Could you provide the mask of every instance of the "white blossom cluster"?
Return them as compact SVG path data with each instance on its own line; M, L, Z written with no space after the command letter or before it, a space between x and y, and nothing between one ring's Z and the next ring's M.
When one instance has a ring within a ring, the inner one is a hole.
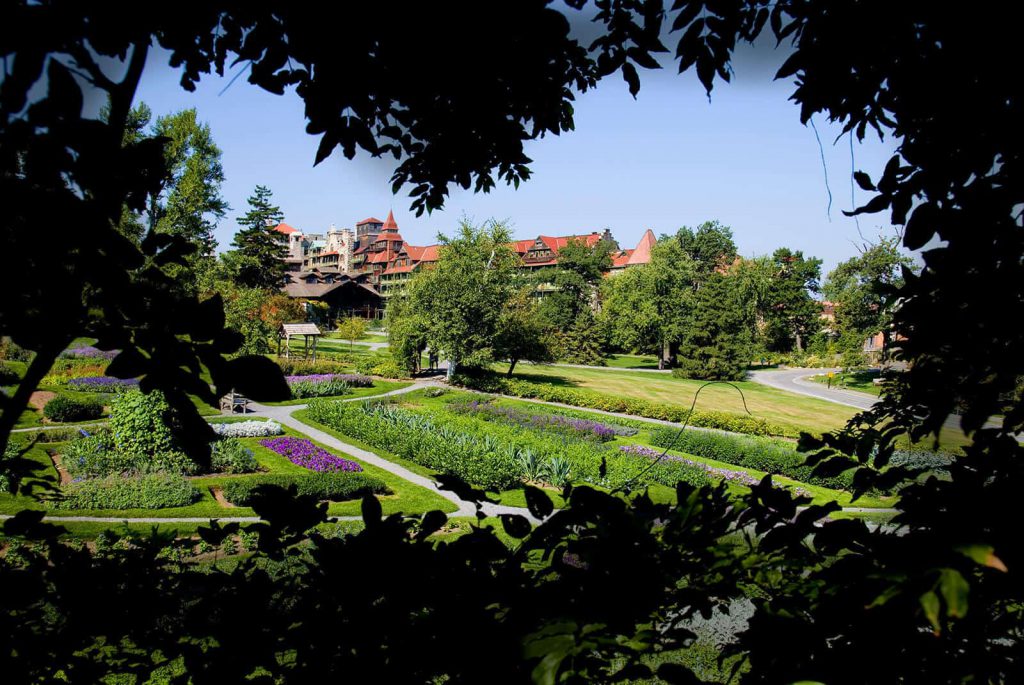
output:
M218 436L234 438L264 437L283 434L283 427L279 423L272 421L250 420L240 422L211 424L214 431Z

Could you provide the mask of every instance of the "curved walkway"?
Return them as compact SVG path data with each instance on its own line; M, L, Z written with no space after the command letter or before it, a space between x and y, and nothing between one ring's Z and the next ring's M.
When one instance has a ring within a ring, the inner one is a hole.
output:
M771 369L753 370L748 373L748 380L771 387L863 410L869 409L879 401L878 397L867 393L831 387L805 379L810 376L839 369L823 369L787 368L785 369Z

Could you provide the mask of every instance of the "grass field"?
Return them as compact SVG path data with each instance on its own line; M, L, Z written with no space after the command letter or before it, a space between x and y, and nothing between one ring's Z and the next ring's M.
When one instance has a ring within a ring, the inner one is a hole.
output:
M534 365L521 365L514 374L516 378L597 392L618 397L643 399L690 408L695 393L705 382L672 377L668 374L641 374L624 371L601 370ZM854 408L788 392L751 382L737 382L733 384L742 391L748 409L753 416L788 427L810 432L819 433L840 428L857 412ZM700 410L715 410L741 414L745 413L743 400L735 388L725 385L712 385L701 391L696 408ZM507 365L495 365L496 371L507 371Z
M610 356L606 361L607 367L613 368L636 369L658 369L658 361L656 356L650 355L614 354Z
M849 373L837 373L831 380L831 387L862 392L876 396L880 396L882 387L873 383L873 379L879 376L863 372L851 372ZM810 380L825 385L829 385L829 380L826 374L816 374L807 378Z

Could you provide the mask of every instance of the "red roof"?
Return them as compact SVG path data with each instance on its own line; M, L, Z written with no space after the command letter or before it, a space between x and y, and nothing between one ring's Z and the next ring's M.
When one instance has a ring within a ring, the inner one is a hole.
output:
M393 215L393 211L389 211L388 217L387 218L383 225L383 231L398 231L398 226L395 220Z
M313 255L316 256L323 256L338 255L338 251L330 251L328 252L323 252L318 254L320 255Z
M368 218L356 223L357 226L365 224L372 223L378 224L383 223L379 219L372 217Z
M512 249L518 253L523 254L531 248L535 242L535 240L520 240L511 244Z
M416 267L413 265L407 265L409 266L391 267L383 271L381 275L385 275L403 273L408 273L412 271Z
M371 255L367 258L365 263L371 264L386 263L390 261L391 257L387 251L382 251Z
M556 237L544 236L539 236L539 239L549 248L556 253L571 242L583 242L586 246L591 247L601 240L601 235L597 233L582 235L576 235Z
M634 249L622 250L618 255L613 257L612 264L613 268L628 266L629 259L635 250Z
M652 248L656 243L656 238L651 230L647 229L637 246L630 256L627 265L632 265L645 264L650 262Z
M394 233L380 233L376 238L375 242L379 241L396 242L403 242L403 239L400 234Z
M273 230L284 234L289 235L293 233L301 233L299 230L287 224L282 222L275 226Z
M417 246L406 244L403 249L412 262L434 262L438 261L439 255L439 245L421 246Z

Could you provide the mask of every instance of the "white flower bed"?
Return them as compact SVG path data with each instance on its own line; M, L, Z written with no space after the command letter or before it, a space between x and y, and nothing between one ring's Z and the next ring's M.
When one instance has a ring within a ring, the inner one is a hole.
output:
M282 426L274 421L268 421L250 420L250 421L210 424L217 435L224 437L238 438L261 437L279 435L284 432Z

